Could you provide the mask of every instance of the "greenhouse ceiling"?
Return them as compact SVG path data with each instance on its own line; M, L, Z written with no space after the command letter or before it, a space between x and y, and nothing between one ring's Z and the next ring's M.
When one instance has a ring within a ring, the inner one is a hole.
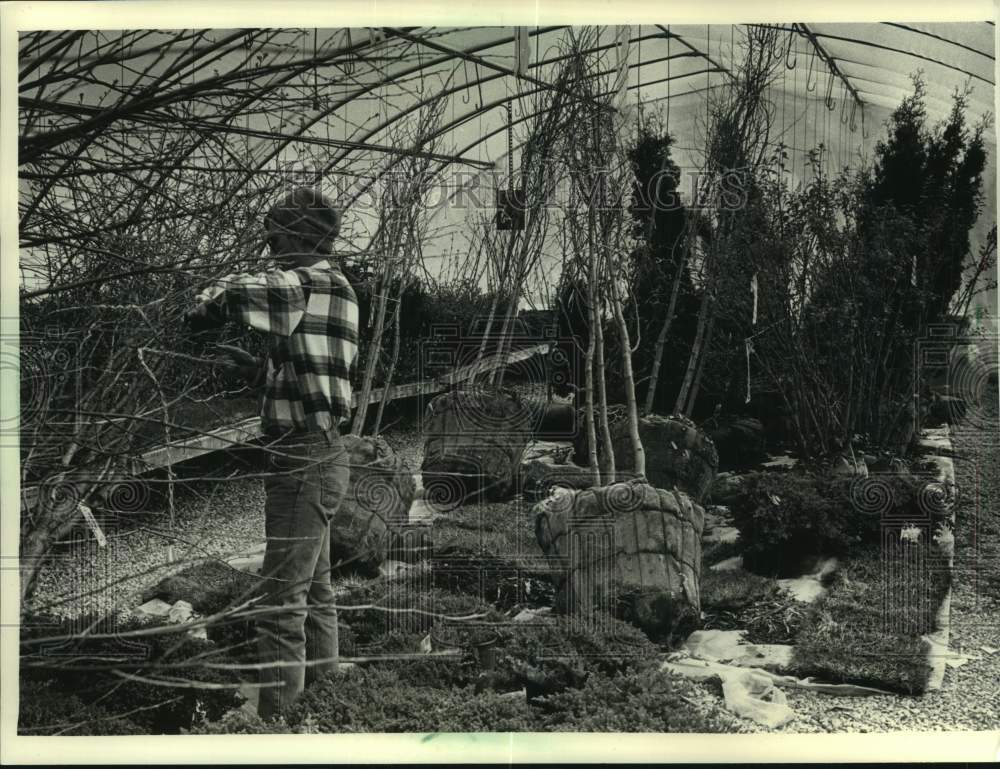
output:
M519 159L529 122L550 93L576 27L395 27L332 29L69 30L21 33L19 57L20 246L30 250L68 244L75 237L59 221L73 207L80 232L159 226L172 217L206 215L249 216L268 179L297 172L322 178L349 212L347 223L362 240L372 217L362 204L373 184L400 167L401 158L419 156L443 180L438 203L469 199L464 193L479 190L485 206L493 206L492 190ZM993 23L787 23L778 25L654 24L599 27L588 48L614 86L605 103L631 122L656 114L674 137L674 158L684 172L698 171L708 95L727 85L743 54L742 39L755 27L775 30L784 58L767 92L775 114L770 142L787 147L789 180L793 185L810 175L809 151L823 144L823 167L835 170L870 154L889 114L913 89L912 76L921 72L931 119L946 118L956 91L967 89L970 122L993 111L995 58ZM461 235L466 214L458 205L439 205L441 243ZM416 147L407 139L432 102L441 110L433 129ZM103 205L87 207L90 192L101 190ZM995 207L995 184L989 180L986 206ZM986 133L992 170L995 143L992 129Z

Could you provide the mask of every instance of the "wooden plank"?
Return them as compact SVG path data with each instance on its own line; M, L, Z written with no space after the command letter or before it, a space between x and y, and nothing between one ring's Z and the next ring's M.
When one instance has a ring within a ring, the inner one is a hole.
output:
M161 467L208 453L251 441L260 436L260 417L253 417L237 424L220 428L204 435L182 441L170 446L160 447L144 454L141 460L152 468ZM444 377L391 386L388 400L395 400L443 391L448 385L467 380L477 371L488 371L501 366L500 356L492 356L477 365L473 364L456 369ZM549 344L540 344L527 349L507 354L504 365L520 362L548 349ZM368 401L369 405L382 400L385 387L371 390ZM359 402L359 394L354 392L351 405L356 408Z
M512 351L505 354L503 362L498 355L488 356L477 363L475 362L458 367L448 374L438 378L434 381L452 384L468 380L475 374L487 372L505 365L509 365L526 360L541 352L547 352L549 348L549 343L544 343L520 350Z
M180 440L170 445L157 447L141 454L138 461L150 469L168 466L216 451L228 449L251 442L261 436L259 417L252 417L231 425L227 425L195 437ZM441 377L392 386L389 393L389 401L444 391L451 385L470 379L474 373L486 371L526 360L549 349L549 343L543 343L521 350L509 352L504 356L494 355L483 359L478 365L474 363L459 367ZM22 489L21 498L22 509L31 509L37 504L38 486L29 486ZM385 388L372 389L368 400L369 404L381 402ZM358 404L359 394L354 392L351 405L356 408Z
M143 453L140 458L141 462L150 468L164 467L214 451L233 448L235 446L248 443L260 437L260 417L251 417L233 425L225 426L196 437L179 441L172 445L162 446Z

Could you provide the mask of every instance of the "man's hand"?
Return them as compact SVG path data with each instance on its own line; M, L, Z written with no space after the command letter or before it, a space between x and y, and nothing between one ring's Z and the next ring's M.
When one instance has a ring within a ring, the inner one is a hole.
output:
M264 369L264 361L255 357L250 353L238 347L222 344L216 344L215 347L225 353L229 357L218 359L219 363L233 368L252 386L257 386L263 381Z
M238 365L251 366L259 367L262 362L250 353L238 347L224 344L214 344L215 347L230 356L232 362Z
M194 333L216 328L224 324L225 318L221 307L213 303L201 303L184 313L183 318L184 324Z
M184 313L183 319L186 324L195 325L200 321L208 319L209 315L207 304L200 304Z

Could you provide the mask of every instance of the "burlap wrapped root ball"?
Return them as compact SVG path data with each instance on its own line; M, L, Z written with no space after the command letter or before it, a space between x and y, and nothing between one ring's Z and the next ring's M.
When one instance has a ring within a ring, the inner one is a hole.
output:
M348 489L340 506L331 522L331 555L332 577L354 575L370 577L378 575L380 566L385 560L392 530L407 523L409 510L415 494L415 482L411 471L403 459L394 452L383 439L348 434L343 438L350 464L350 479Z
M422 479L427 501L436 507L446 509L469 499L485 498L492 501L507 499L514 493L516 476L525 448L533 433L536 412L511 391L481 386L456 390L439 395L428 404L424 424L425 439Z
M526 460L521 466L519 472L519 481L523 499L528 502L536 502L546 498L556 486L571 489L582 489L594 486L596 480L593 473L587 468L583 468L569 462L560 462L558 457L546 455Z
M700 625L700 589L701 539L704 523L704 510L681 491L659 489L636 480L580 491L557 489L546 499L535 506L535 534L544 553L555 561L563 575L557 579L556 610L585 617L609 614L640 627L652 640L671 643L681 640Z
M710 437L688 418L678 415L668 417L650 414L639 418L639 433L645 452L646 477L655 487L669 489L676 488L691 496L693 500L700 503L711 485L719 466L718 454ZM628 478L634 471L634 453L624 407L616 406L609 410L609 423L617 473L623 478ZM585 418L582 409L578 419L579 430L574 443L574 463L585 467L589 465L588 441ZM600 426L597 422L599 455L601 451Z

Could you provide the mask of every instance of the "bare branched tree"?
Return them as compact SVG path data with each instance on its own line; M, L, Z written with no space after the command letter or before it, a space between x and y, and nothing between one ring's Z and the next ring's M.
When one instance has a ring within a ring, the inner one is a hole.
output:
M754 191L755 178L768 155L773 109L765 96L782 64L783 49L776 28L748 26L739 29L741 54L731 80L709 98L705 161L693 208L710 215L712 236L707 244L703 265L703 292L694 343L674 409L675 413L689 415L693 408L706 353L711 343L718 296L731 288L727 279L737 274L732 268L741 258L739 242L741 225L748 198Z

